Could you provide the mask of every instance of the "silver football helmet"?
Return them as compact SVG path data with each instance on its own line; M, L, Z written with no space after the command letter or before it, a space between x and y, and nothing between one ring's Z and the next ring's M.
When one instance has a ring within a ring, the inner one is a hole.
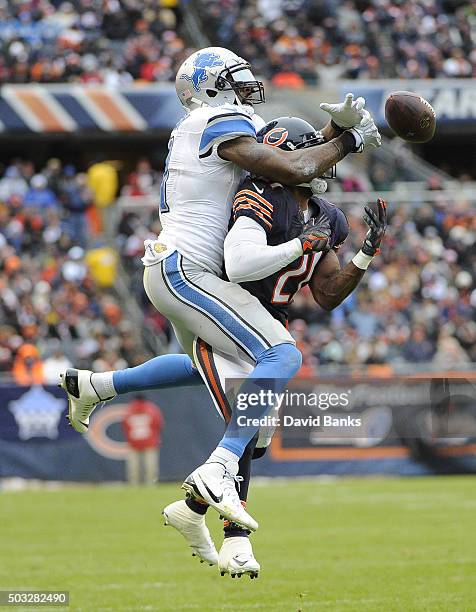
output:
M204 105L217 107L225 104L250 105L261 103L265 101L263 83L255 79L251 69L250 64L231 51L220 47L208 47L194 53L183 63L178 71L175 82L177 94L183 106L190 110Z

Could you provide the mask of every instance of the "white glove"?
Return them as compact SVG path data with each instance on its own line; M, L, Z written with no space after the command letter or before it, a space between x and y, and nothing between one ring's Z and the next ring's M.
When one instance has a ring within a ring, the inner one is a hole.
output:
M380 134L376 126L372 117L368 111L364 110L363 113L363 117L360 124L348 130L354 137L356 142L356 147L353 152L361 152L367 146L380 147L382 143Z
M320 103L320 108L331 115L332 119L337 126L343 128L350 128L359 124L363 116L363 111L365 104L365 99L362 97L358 97L354 102L354 96L352 93L348 93L343 103L334 104L324 103Z

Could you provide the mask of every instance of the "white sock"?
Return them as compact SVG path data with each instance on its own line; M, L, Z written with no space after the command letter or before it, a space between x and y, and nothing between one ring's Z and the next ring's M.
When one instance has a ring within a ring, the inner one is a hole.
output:
M117 395L113 382L113 370L108 372L100 373L93 373L91 376L91 383L99 397L103 400L109 399Z
M209 458L206 462L216 462L224 464L231 461L238 462L240 458L239 456L227 449L219 446L212 453Z

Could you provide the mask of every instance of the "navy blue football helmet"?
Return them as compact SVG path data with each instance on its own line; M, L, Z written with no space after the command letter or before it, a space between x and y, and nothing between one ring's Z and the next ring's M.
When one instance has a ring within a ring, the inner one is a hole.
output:
M289 151L317 146L325 142L324 138L320 132L316 130L311 124L300 118L289 116L283 116L275 119L267 123L257 134L257 140L261 143L277 147L285 151ZM300 185L311 189L316 194L325 192L327 188L327 183L321 179L330 179L335 178L336 174L335 165L328 172L318 179L314 179L309 183Z

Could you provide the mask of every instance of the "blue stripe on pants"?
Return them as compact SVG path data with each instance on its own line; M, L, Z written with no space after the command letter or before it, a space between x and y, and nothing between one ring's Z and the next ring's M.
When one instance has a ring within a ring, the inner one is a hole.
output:
M221 305L210 298L205 292L194 286L183 275L179 265L179 254L175 252L163 261L163 270L169 284L181 299L202 312L208 314L225 333L233 338L240 347L249 355L257 360L261 354L269 348L265 341L260 339L231 312Z

